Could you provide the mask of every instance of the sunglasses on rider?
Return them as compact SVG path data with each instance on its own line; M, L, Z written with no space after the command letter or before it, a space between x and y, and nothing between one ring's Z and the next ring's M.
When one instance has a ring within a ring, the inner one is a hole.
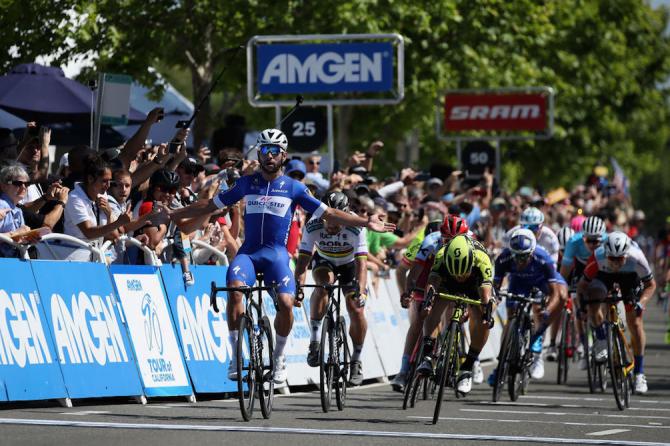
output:
M588 237L586 238L585 239L585 243L590 244L600 244L602 239L599 237Z
M530 253L526 253L524 254L514 254L513 257L515 261L519 263L523 263L527 261L530 257Z
M622 257L611 256L609 256L607 257L608 261L615 263L622 263L625 261L625 257L621 256Z
M171 194L176 194L177 192L177 187L168 187L161 185L156 186L156 188L161 192Z
M534 234L535 233L541 228L541 225L539 224L534 224L532 225L523 225L523 228L531 230Z
M263 156L268 156L266 155L270 154L274 157L275 156L277 156L283 151L280 145L264 145L259 148L260 152Z

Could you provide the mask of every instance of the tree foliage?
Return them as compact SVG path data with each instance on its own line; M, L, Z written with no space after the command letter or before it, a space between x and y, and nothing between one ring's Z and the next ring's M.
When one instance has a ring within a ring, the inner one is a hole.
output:
M146 84L157 80L147 67L159 67L174 73L188 73L195 102L207 91L215 74L226 64L230 67L217 91L217 108L205 102L204 115L195 137L203 140L226 112L237 111L247 115L252 126L265 127L272 115L268 111L251 109L246 101L244 53L232 61L223 49L244 43L253 35L282 34L401 33L405 39L406 100L394 107L341 107L337 118L344 152L380 137L389 142L403 141L410 132L420 135L422 163L454 160L454 146L437 140L434 129L436 99L447 89L550 85L556 92L555 136L547 141L503 143L503 159L510 187L520 182L549 187L572 184L585 176L595 162L615 156L631 176L636 194L644 199L647 193L638 179L655 177L663 167L658 161L665 154L669 133L666 83L670 72L670 45L665 31L668 21L667 10L653 10L644 0L516 0L512 2L501 0L323 0L316 2L301 0L228 0L224 2L213 0L67 0L58 8L39 8L45 1L8 2L8 15L16 25L1 35L5 47L18 46L21 60L62 48L66 37L73 39L76 51L63 52L62 58L89 51L97 54L96 69L129 73ZM389 171L395 166L392 155L380 162ZM62 26L71 22L70 8L79 19L76 25ZM0 60L4 69L17 60L5 58ZM22 8L33 8L35 14L20 15Z

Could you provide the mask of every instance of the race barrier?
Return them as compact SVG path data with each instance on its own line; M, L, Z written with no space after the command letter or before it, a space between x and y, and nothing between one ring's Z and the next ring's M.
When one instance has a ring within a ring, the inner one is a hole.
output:
M238 384L227 379L228 364L232 358L225 312L227 297L225 293L217 296L220 314L210 307L210 282L224 285L227 266L192 265L195 286L185 288L179 265L146 266L40 260L0 259L0 401L14 401L56 399L69 406L72 399L126 396L145 402L147 397L184 396L194 402L196 393L218 393L235 392ZM405 336L409 324L407 311L400 307L398 287L394 279L381 279L377 290L371 290L365 308L368 330L361 357L365 379L383 380L399 371ZM307 292L303 307L294 307L294 325L285 350L288 370L288 387L319 383L318 368L307 367L306 358L310 339L309 298L311 292ZM500 340L500 323L496 325L480 358L489 359L496 357ZM264 294L264 306L269 319L274 322L276 309L270 295ZM342 308L348 327L350 322L346 309Z

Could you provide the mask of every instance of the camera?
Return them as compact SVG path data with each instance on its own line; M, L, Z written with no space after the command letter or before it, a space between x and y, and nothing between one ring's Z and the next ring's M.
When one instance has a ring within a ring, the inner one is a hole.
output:
M180 120L175 124L175 128L184 129L189 128L190 126L190 121L186 120Z
M430 179L431 178L431 174L428 172L418 172L414 178L415 181L426 181Z

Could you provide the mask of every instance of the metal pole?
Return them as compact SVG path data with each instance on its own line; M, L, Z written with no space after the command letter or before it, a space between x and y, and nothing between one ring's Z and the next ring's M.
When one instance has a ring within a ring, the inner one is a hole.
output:
M101 126L102 114L102 107L104 98L105 82L105 74L100 72L96 101L96 107L94 119L93 138L93 144L92 149L99 152L99 146Z
M279 129L280 124L281 120L281 107L280 105L276 105L275 108L275 128Z
M330 164L329 169L330 176L334 170L335 157L334 142L333 119L333 105L328 103L327 108L327 115L328 137L328 155Z
M462 166L461 155L462 150L461 145L461 140L459 139L456 140L457 158L457 166L458 170L461 170Z
M495 143L495 158L496 156L495 163L496 167L495 172L495 179L498 186L500 189L501 173L501 155L500 140L496 140Z

